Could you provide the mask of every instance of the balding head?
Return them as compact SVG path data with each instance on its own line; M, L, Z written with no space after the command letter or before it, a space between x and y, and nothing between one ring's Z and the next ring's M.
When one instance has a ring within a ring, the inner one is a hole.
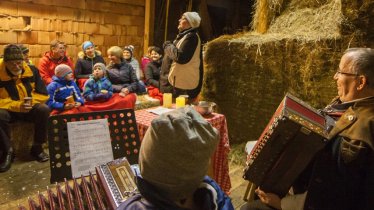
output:
M350 67L352 71L350 71L356 73L359 75L364 75L367 79L367 84L369 88L374 89L374 49L368 48L349 48L342 57L348 58L347 59L349 63L348 64Z

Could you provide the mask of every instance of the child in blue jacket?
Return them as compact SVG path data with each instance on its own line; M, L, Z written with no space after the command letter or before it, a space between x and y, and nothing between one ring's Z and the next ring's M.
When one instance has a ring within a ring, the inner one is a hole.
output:
M78 87L74 81L73 75L71 67L65 64L61 64L55 67L55 76L52 77L52 82L47 86L47 90L49 95L49 100L45 103L52 109L60 111L68 110L79 107L85 103L81 95L80 91Z
M112 85L108 78L106 76L106 68L104 64L102 63L96 63L93 68L93 72L89 79L86 82L84 86L84 90L83 95L86 101L106 101L110 99L113 94L113 90Z

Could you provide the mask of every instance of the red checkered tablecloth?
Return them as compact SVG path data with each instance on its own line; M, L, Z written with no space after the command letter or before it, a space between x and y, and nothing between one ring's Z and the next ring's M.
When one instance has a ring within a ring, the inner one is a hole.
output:
M220 141L215 152L212 157L214 175L214 179L226 193L229 193L231 187L231 183L229 175L228 156L230 149L226 120L225 115L214 113L204 118L209 122L209 123L219 131L220 135ZM136 110L135 113L136 120L139 133L139 137L142 142L142 140L146 131L150 125L152 120L158 116L158 115L151 113L146 110Z

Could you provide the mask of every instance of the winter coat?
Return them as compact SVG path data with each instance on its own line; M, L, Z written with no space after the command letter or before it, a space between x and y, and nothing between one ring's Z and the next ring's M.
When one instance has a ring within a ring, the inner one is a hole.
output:
M113 90L113 92L117 93L121 91L122 88L127 88L130 92L131 93L136 93L138 89L139 83L138 85L138 80L136 76L135 72L132 66L128 64L124 61L123 61L119 64L114 64L110 67L109 68L107 72L108 78L112 84Z
M51 55L51 51L47 52L46 52L42 58L40 60L38 68L41 76L45 84L47 85L52 82L52 78L55 74L55 67L60 64L65 64L71 67L71 69L74 69L73 64L71 58L69 58L65 53L65 56L64 56L58 60L53 59Z
M23 70L21 74L17 76L13 77L10 73L7 72L3 59L0 59L0 109L4 109L13 112L20 112L24 97L32 97L32 104L37 104L46 102L48 98L43 85L36 85L36 81L40 81L39 75L33 73L32 69L23 61Z
M90 79L88 79L84 87L84 91L83 94L84 98L88 101L99 101L103 100L105 101L109 99L113 94L113 90L112 85L108 78L104 76L104 77L97 80L94 79L92 75L91 74ZM104 90L108 91L107 93L103 93L100 91Z
M191 28L183 31L178 34L176 39L171 43L164 43L164 55L162 63L160 78L160 88L161 92L166 93L172 93L173 89L172 84L169 84L168 77L172 63L175 62L181 64L187 64L191 60L198 45L199 41L196 28ZM196 98L199 93L200 93L202 85L203 77L203 71L202 54L200 51L199 79L198 86L192 90L188 90L187 92L190 98ZM181 44L179 48L176 47L176 43L186 36L185 40Z
M89 78L93 71L93 66L97 63L101 63L105 64L105 60L104 59L101 55L101 52L97 51L95 51L95 55L93 58L87 57L82 51L78 53L78 59L75 66L75 76L77 79L84 78Z
M160 83L159 82L160 78L161 64L162 60L161 59L157 61L153 61L147 64L147 65L145 68L145 74L146 82L147 84L157 88L159 88Z
M138 60L133 57L132 56L130 61L129 61L125 59L126 62L132 66L136 74L137 79L140 80L141 75L140 68Z
M117 208L117 210L186 210L185 208L181 208L176 205L166 197L162 195L162 193L144 179L137 177L137 182L138 188L141 193L134 195L128 199ZM195 191L194 196L199 198L199 201L194 203L199 207L199 210L234 210L231 200L220 188L216 182L212 179L210 177L206 176L198 189Z
M48 98L47 104L51 109L55 109L60 111L64 110L64 105L68 96L73 96L75 101L76 102L80 102L83 106L84 102L84 101L81 95L80 91L78 87L74 81L69 81L53 76L53 81L47 86L47 90L49 95L49 100Z
M355 210L353 209L368 210L374 208L374 97L358 101L352 104L337 121L334 127L329 133L328 139L331 141L328 144L321 152L316 155L315 160L311 165L310 171L311 177L308 179L300 179L310 181L303 183L296 183L300 186L305 186L308 191L304 205L304 209L309 210L315 209L328 210Z

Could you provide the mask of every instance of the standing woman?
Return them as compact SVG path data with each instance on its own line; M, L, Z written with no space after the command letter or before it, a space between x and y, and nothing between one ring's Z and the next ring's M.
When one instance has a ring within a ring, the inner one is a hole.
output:
M177 97L179 95L187 94L192 101L196 99L201 90L203 77L203 71L201 47L201 41L199 36L197 33L201 19L198 13L194 12L185 12L179 20L178 28L179 32L176 39L172 42L166 41L163 46L164 50L164 57L161 69L160 84L160 90L164 93L173 93L173 97Z
M93 71L93 66L97 63L104 63L105 65L105 62L102 56L101 57L101 52L95 50L95 45L90 41L85 41L82 45L82 51L78 53L78 59L75 66L75 76L77 80L77 84L82 91L85 83L89 78Z

